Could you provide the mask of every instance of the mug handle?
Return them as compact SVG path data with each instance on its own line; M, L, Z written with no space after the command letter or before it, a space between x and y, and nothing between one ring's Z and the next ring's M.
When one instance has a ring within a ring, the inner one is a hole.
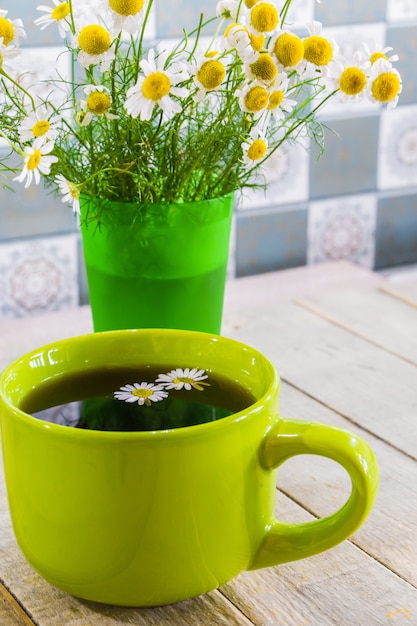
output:
M260 462L263 467L271 470L276 468L293 456L304 454L320 455L336 461L345 468L351 478L352 490L349 499L338 511L326 517L305 523L291 524L274 520L267 528L267 532L260 548L248 569L250 570L267 567L308 557L329 549L348 538L363 523L370 511L376 496L379 480L379 474L377 462L373 452L366 442L348 431L318 423L285 418L281 418L267 433L260 449Z

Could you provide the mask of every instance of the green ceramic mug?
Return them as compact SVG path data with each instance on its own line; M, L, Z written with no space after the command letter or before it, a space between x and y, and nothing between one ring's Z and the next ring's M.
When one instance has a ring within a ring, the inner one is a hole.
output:
M149 606L175 602L208 592L236 576L240 572L300 559L328 549L350 536L364 521L371 508L378 486L378 470L374 455L366 443L353 434L321 424L281 418L278 412L279 378L271 362L256 349L227 338L199 332L145 329L97 333L60 341L31 352L10 365L2 374L0 386L2 443L9 505L16 538L29 563L49 582L67 592L84 599L124 606ZM63 376L70 386L73 375L104 367L136 366L144 364L185 364L218 373L249 390L255 400L248 408L220 420L187 427L145 432L107 432L88 430L46 423L22 411L28 393ZM286 524L274 518L276 468L293 455L316 454L333 459L345 467L352 480L352 492L345 506L329 517L302 524Z

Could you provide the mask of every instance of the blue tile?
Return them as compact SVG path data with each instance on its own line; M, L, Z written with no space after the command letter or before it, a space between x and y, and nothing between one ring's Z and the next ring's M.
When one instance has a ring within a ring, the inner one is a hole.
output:
M326 26L331 25L383 21L386 16L386 0L373 0L369 1L359 0L342 0L332 1L326 0L316 5L315 12L315 18Z
M412 26L392 26L387 29L386 45L394 47L394 52L399 55L399 61L394 65L401 74L403 83L402 90L399 101L399 106L403 105L417 103L417 75L416 68L417 46L417 25Z
M326 130L325 153L319 158L313 154L310 165L310 196L315 199L346 194L361 193L376 190L379 116L372 116L340 120L332 120L326 123L336 132Z
M417 262L417 194L397 196L387 196L380 198L378 205L376 237L375 269L378 269Z
M295 211L280 212L242 212L237 215L236 273L238 277L304 265L306 264L307 239L307 206Z
M15 191L0 188L0 240L5 240L47 234L70 232L75 231L77 227L75 219L70 205L62 203L60 198L53 195L50 190L46 190L40 185L33 184L26 189L21 183L8 182L9 186Z
M200 0L196 3L195 0L170 0L170 3L158 2L155 3L156 17L156 32L158 38L165 37L182 37L184 28L189 33L198 26L201 14L204 14L205 21L215 16L216 4L215 0ZM215 21L203 29L203 35L210 35L214 33L219 22Z

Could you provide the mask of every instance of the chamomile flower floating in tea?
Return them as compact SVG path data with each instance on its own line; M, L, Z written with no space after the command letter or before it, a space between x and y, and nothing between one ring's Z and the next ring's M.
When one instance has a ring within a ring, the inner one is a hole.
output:
M139 383L127 384L121 387L119 391L114 391L114 397L119 400L122 400L129 403L134 403L136 402L140 405L147 404L145 405L150 406L152 402L157 402L162 400L168 396L168 393L164 391L162 385L156 385L152 383L143 382Z
M190 369L188 367L184 369L178 368L172 370L166 374L161 374L157 377L155 382L162 384L165 389L172 389L179 390L184 389L188 391L195 389L202 392L205 386L209 386L209 383L200 382L208 378L208 376L204 370L195 368Z

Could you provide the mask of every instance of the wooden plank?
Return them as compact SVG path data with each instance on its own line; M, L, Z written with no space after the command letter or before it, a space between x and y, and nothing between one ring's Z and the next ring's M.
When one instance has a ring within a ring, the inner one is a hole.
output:
M284 383L281 392L281 411L283 415L290 415L313 421L318 421L349 430L364 438L376 453L380 471L380 485L376 503L368 519L352 538L354 543L409 583L417 587L416 551L417 541L417 463L379 439L353 426L341 416ZM350 494L350 480L342 467L329 460L309 455L303 455L290 460L281 467L278 473L278 486L287 494L317 516L326 516L341 507Z
M417 363L417 312L415 308L381 291L374 290L362 291L349 289L332 291L302 299L297 299L297 303L335 324L356 334L413 363Z
M1 626L34 626L34 623L20 605L5 587L0 582L0 622Z
M417 307L417 281L414 277L413 279L395 280L388 281L381 286L381 290L390 295L399 299L412 306Z
M415 366L362 339L295 304L271 305L263 310L242 311L238 324L234 324L229 335L253 346L265 353L277 367L283 379L346 417L353 422L417 459L417 423L415 418L417 402L417 370Z
M3 321L0 327L0 371L11 362L27 352L53 341L85 333L92 332L92 323L90 307L84 306L54 313L50 313L40 316Z
M322 293L330 290L353 287L357 290L375 288L384 283L384 279L381 275L346 261L341 260L327 263L294 268L283 271L271 272L230 280L226 284L224 310L226 314L235 313L251 306L256 302L257 306L264 306L276 302L290 301L296 297L302 297L312 294Z
M357 626L363 624L382 626L403 622L390 621L392 616L407 617L407 624L417 623L417 590L350 543L344 542L333 549L310 558L262 570L244 573L220 589L257 625L298 626L304 625L315 626ZM281 519L288 517L295 522L307 521L312 518L281 494L278 498L276 515Z

